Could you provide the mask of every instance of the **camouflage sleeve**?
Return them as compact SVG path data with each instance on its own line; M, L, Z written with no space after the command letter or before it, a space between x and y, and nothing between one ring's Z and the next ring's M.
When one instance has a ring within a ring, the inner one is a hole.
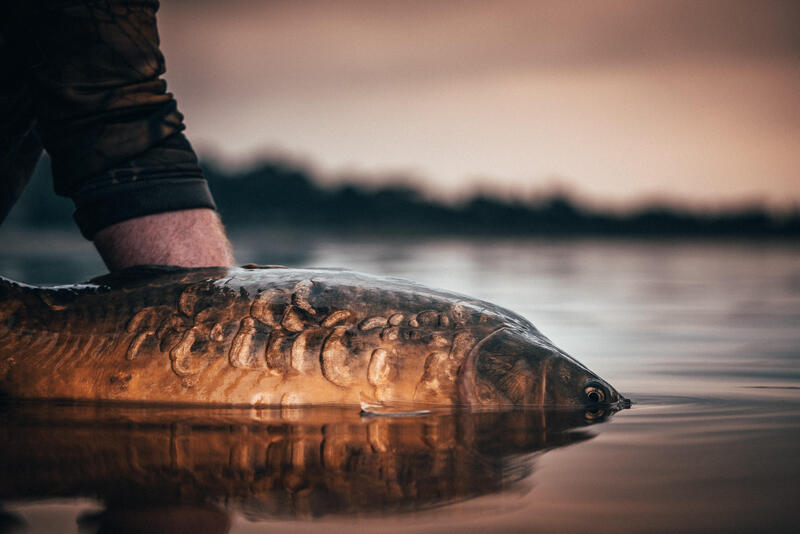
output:
M184 129L183 117L161 76L165 71L165 61L160 51L156 22L157 1L68 1L28 0L19 17L26 34L19 37L32 55L29 77L42 144L51 156L56 193L72 198L76 205L75 218L84 236L90 239L101 228L135 217L168 211L215 206L192 147L182 133Z

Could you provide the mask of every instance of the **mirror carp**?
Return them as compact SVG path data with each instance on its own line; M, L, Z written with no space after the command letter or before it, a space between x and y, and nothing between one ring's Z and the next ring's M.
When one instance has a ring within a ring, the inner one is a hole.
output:
M613 387L555 346L525 318L488 302L404 280L333 269L298 269L253 265L237 268L138 267L99 277L84 284L48 287L31 286L0 278L0 395L15 399L55 399L213 405L286 406L322 404L392 406L415 405L488 407L519 406L619 406L629 403Z

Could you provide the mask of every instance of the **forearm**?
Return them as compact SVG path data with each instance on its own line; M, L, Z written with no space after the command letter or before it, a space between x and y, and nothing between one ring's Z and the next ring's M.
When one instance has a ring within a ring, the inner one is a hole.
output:
M235 265L231 247L217 213L210 209L189 209L144 216L131 219L103 228L94 235L93 241L109 270L115 270L136 265L174 265L187 267L226 266Z

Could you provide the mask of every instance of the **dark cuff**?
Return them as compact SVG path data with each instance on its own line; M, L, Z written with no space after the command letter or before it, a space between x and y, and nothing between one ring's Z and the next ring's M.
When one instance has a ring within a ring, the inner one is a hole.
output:
M165 212L199 208L216 209L213 199L194 152L184 136L179 133L169 137L140 155L113 167L102 174L85 181L78 189L70 194L76 206L74 217L83 235L91 240L98 231L108 226L127 220L147 215Z
M139 217L158 213L199 208L216 209L205 178L182 177L165 179L136 181L123 184L115 184L111 187L96 191L95 194L82 196L76 199L77 208L74 217L84 237L91 240L98 231L113 224Z

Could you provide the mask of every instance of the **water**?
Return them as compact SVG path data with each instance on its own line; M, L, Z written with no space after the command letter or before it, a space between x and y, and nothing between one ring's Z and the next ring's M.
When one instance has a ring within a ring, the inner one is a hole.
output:
M240 261L305 266L337 266L412 279L496 302L529 317L543 332L634 401L633 408L611 415L534 411L508 415L433 414L406 418L365 418L351 410L171 410L164 408L13 405L1 411L3 459L0 463L0 532L320 532L346 530L353 532L752 532L796 530L800 479L800 247L790 243L494 240L434 239L420 241L319 238L248 231L233 235ZM0 230L0 273L31 283L64 283L87 278L103 270L90 248L72 235L30 234Z

